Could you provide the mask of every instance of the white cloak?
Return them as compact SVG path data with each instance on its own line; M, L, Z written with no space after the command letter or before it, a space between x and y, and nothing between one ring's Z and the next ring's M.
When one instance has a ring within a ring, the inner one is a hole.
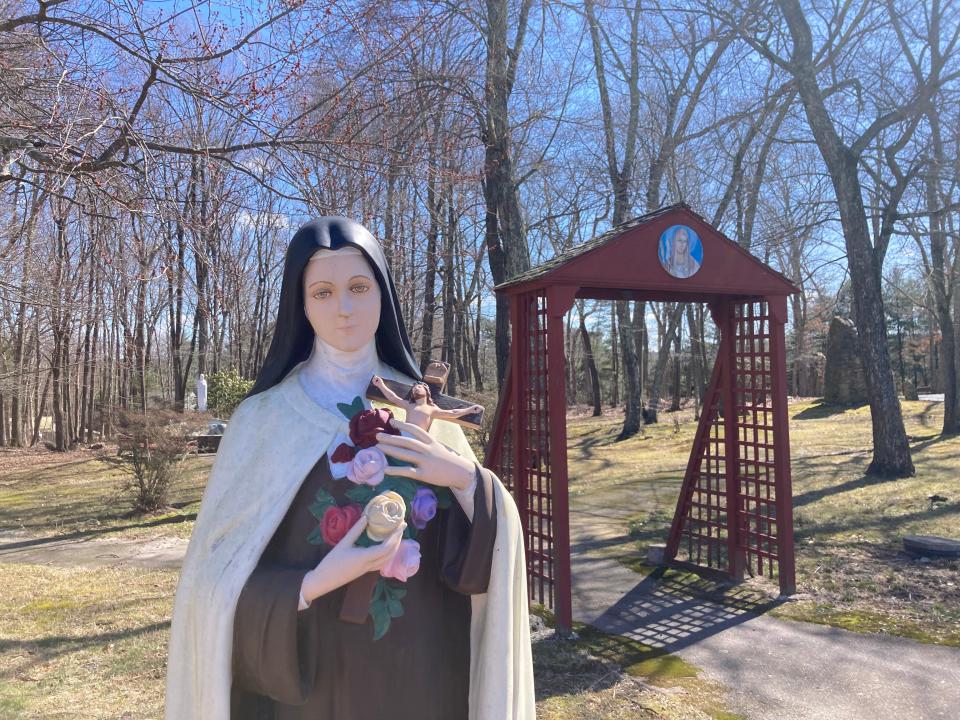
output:
M347 420L320 407L305 394L297 377L301 364L276 386L242 402L230 419L207 484L183 565L175 599L168 655L165 720L229 720L234 615L241 590L289 508L306 475L329 448L336 433L346 431ZM472 595L469 720L534 720L535 708L524 551L519 515L511 495L491 472L496 505L497 530L487 594ZM459 425L434 420L430 434L465 457L476 459ZM378 374L383 377L413 382L382 362Z

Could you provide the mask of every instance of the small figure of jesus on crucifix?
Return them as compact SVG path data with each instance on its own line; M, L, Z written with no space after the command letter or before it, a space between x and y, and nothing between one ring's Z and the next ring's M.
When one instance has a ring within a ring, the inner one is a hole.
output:
M435 402L431 388L426 382L416 382L411 386L391 381L392 385L400 385L405 388L409 387L406 397L402 397L387 385L387 382L378 376L374 376L371 383L380 393L386 401L406 410L406 421L428 432L434 419L441 419L455 422L473 427L479 427L480 415L485 409L479 405L470 405L458 407L442 407ZM444 405L459 404L463 402L438 393ZM473 419L468 416L478 416Z

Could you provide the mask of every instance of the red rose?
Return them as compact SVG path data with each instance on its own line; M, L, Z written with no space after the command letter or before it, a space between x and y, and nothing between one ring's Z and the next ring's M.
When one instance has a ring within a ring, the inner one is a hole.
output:
M392 417L392 412L387 409L372 409L362 411L353 416L349 424L349 432L350 438L357 448L362 449L368 448L377 444L376 435L381 432L399 436L399 431L390 426L389 422Z
M357 448L349 445L345 443L341 443L336 449L331 457L331 462L338 463L352 462L357 452Z
M331 506L325 512L321 521L321 532L324 542L332 546L339 542L347 532L361 517L363 510L359 504L352 504L343 507Z

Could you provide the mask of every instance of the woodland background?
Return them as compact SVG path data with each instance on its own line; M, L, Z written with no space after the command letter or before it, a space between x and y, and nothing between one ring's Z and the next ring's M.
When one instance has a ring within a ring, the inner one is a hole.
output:
M507 318L492 286L629 218L681 200L802 289L791 301L788 333L790 394L821 394L826 330L835 313L855 320L869 392L874 446L873 472L904 476L914 472L897 398L906 383L945 393L943 433L958 431L957 372L960 99L960 5L938 0L702 0L628 3L473 0L466 2L152 2L129 0L0 1L0 445L33 445L52 417L49 440L58 450L112 435L121 410L189 409L197 374L231 371L252 379L269 345L285 246L300 223L316 215L343 214L363 222L382 242L393 267L413 345L422 360L439 356L453 365L448 393L494 393L508 353ZM661 303L619 303L579 301L567 318L568 401L598 407L623 406L625 436L640 431L639 407L677 407L697 401L715 352L716 333L703 307Z

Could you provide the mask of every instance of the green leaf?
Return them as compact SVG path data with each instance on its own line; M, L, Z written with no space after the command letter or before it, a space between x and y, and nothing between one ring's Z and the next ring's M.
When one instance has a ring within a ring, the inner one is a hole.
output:
M310 506L309 510L318 520L321 519L329 507L336 504L332 495L326 489L321 488L317 490L314 503Z
M406 467L413 466L413 463L406 461L401 460L387 455L387 461L390 466L399 467Z
M386 476L384 480L378 487L378 492L382 492L391 490L403 497L408 509L412 502L416 493L417 485L412 479L395 476Z
M438 509L447 509L451 506L453 499L452 492L447 488L435 487L433 489L438 501Z
M384 636L388 630L390 625L390 614L386 603L382 602L370 605L370 615L373 620L374 626L374 632L373 641L378 640Z
M394 618L402 616L404 614L404 610L402 604L398 600L392 599L387 602L387 607L390 617Z
M356 542L354 546L361 547L370 547L379 544L378 542L373 540L364 532Z
M371 498L378 494L378 490L376 488L366 485L355 485L345 492L347 497L355 502L364 506L368 503Z
M402 536L403 538L412 539L416 539L418 530L413 524L412 522L408 522Z
M386 582L385 578L381 576L377 581L374 587L371 599L371 605L375 603L383 597L386 591Z
M322 535L321 529L319 525L312 530L307 539L307 543L314 545L321 545L325 544Z
M356 396L350 404L341 403L337 403L337 407L347 420L351 420L356 415L364 410L363 401L360 396Z

